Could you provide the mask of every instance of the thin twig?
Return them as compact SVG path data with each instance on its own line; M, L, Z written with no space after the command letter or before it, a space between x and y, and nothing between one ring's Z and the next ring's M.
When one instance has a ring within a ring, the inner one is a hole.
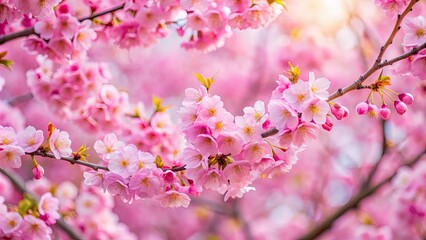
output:
M4 169L0 168L0 173L1 173L9 179L15 187L16 188L22 193L26 193L29 194L38 204L38 198L35 194L31 192L26 188L25 184L21 178L15 174ZM76 240L83 239L83 238L73 227L68 224L67 224L62 218L57 221L55 225L56 225L62 230L72 239Z
M381 47L377 57L373 65L362 75L353 83L345 88L341 88L329 96L328 101L330 101L345 94L350 91L357 89L369 77L378 70L384 67L392 64L398 61L415 54L422 49L426 47L426 43L423 44L416 48L416 51L411 51L398 57L391 60L382 62L382 58L388 47L392 44L393 40L400 28L400 25L405 16L412 10L412 7L420 0L411 0L407 7L402 14L398 15L397 20L392 31L385 44ZM405 56L402 58L400 57Z
M58 160L61 160L69 162L72 164L76 164L85 166L91 168L96 171L101 170L109 171L108 167L106 166L101 165L93 163L86 161L79 160L72 157L62 157ZM54 154L41 151L37 151L32 153L27 153L27 155L35 155L49 158L56 159L54 155ZM175 172L183 171L186 170L186 165L181 165L183 166L174 166L170 168L162 168L163 172L169 170Z
M3 36L0 36L0 45L1 45L9 41L19 38L35 34L34 27L32 27L20 31L7 34ZM120 5L104 11L102 11L80 19L78 20L81 22L85 20L91 20L97 17L105 15L109 13L111 13L124 8L124 3Z
M89 167L96 171L100 169L102 170L109 171L108 167L96 164L93 163L80 160L70 157L62 157L58 160L61 160L69 162L72 164L77 164ZM55 157L53 154L40 151L36 151L38 152L35 152L27 155L36 155L55 159Z
M386 122L385 120L381 120L382 138L382 144L380 156L379 160L376 162L369 174L362 185L361 185L363 189L364 189L370 186L371 182L372 181L374 176L378 169L380 164L384 158L385 153L386 154L388 147L386 132L385 127L386 129Z
M33 94L30 92L15 97L8 100L7 99L7 103L11 106L15 106L21 103L31 100L33 98Z
M421 50L426 48L426 42L399 56L389 60L381 61L384 54L387 49L392 42L396 34L400 30L400 25L403 19L412 9L413 5L420 0L412 0L407 7L403 13L398 16L396 23L386 43L382 46L376 59L373 65L353 83L343 88L338 89L338 90L331 94L327 100L328 102L333 100L344 95L349 92L358 89L363 89L362 84L365 81L374 73L382 68L393 64L409 57L416 54ZM276 128L272 129L262 133L261 136L264 138L275 135L279 132Z
M254 238L249 224L242 215L240 209L239 210L240 205L240 201L239 199L235 199L232 203L231 201L233 212L233 217L238 220L241 224L242 226L242 230L244 234L246 240L253 240Z
M357 207L362 200L378 191L382 187L389 182L396 176L397 172L396 170L395 172L377 184L371 187L365 189L361 189L359 193L349 201L349 202L318 224L306 234L298 239L307 240L314 239L321 235L324 232L331 228L334 222L348 211L352 209ZM417 163L426 152L426 148L410 161L404 164L397 168L398 169L404 166L410 167Z

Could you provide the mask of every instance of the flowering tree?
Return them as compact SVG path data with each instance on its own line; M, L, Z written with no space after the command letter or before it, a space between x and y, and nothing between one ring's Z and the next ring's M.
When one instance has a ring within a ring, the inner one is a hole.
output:
M426 120L426 2L418 0L287 0L197 0L128 0L124 1L56 0L34 1L0 0L0 84L1 88L0 119L0 238L15 239L327 239L424 239L426 235L426 174L426 131L422 123Z

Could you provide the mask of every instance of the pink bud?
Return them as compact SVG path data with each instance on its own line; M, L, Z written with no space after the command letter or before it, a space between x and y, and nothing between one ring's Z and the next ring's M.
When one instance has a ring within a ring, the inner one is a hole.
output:
M57 9L57 13L60 14L65 14L69 13L69 6L66 4L61 4Z
M35 179L38 180L42 178L44 174L44 170L42 166L38 164L32 169L32 172L34 176Z
M356 106L356 110L359 115L362 115L368 112L369 110L369 104L366 102L361 102Z
M389 119L391 112L391 111L387 105L385 104L384 103L378 111L379 116L383 119L385 120Z
M331 113L337 118L335 119L341 120L343 117L345 113L343 107L340 103L335 103L330 105Z
M334 123L332 121L331 117L327 115L326 118L326 123L322 125L322 128L327 131L331 131L331 130L333 127Z
M179 37L180 35L180 37L184 36L185 30L184 31L183 27L178 27L176 30L176 31Z
M402 93L398 95L398 97L401 101L407 105L409 105L413 104L414 100L414 97L409 93Z
M270 127L271 123L270 119L268 119L262 124L262 128L264 129L268 129Z
M394 102L394 106L398 114L402 115L406 112L407 108L407 105L403 102L397 100Z

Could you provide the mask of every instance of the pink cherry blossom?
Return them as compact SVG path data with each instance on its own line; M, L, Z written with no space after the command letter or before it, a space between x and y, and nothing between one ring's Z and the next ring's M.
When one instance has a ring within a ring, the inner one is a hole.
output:
M268 109L270 113L270 119L277 129L283 129L285 128L294 129L297 127L299 120L298 116L296 111L292 108L285 102L277 100L271 100L268 105Z
M2 213L2 217L0 219L0 230L5 234L10 234L16 231L21 227L22 221L23 220L21 216L16 212L4 212L6 213Z
M9 167L12 168L17 168L21 167L22 163L21 160L21 156L25 155L25 153L23 149L19 147L11 145L7 145L5 146L1 146L0 155L0 167L3 168Z
M161 181L159 177L159 173L158 172L154 172L153 169L141 169L133 175L131 177L129 183L129 189L136 193L138 196L143 198L146 197L152 197L160 193L161 185Z
M271 147L265 142L255 142L245 145L241 153L241 157L246 160L250 162L260 162L263 157L268 154L271 154Z
M184 106L188 106L193 104L201 102L201 101L207 94L207 89L203 86L197 90L193 88L187 88L185 91L185 95L184 99L182 103Z
M101 209L101 205L99 203L99 199L95 196L91 194L87 193L81 193L77 198L75 202L75 208L77 213L82 216L88 217L92 214L96 213Z
M49 225L53 224L61 217L59 213L59 201L56 197L55 199L50 192L43 194L40 199L38 206L38 211L40 215L45 217L47 219L45 220Z
M198 149L199 149L201 153L209 155L216 155L218 152L218 146L216 141L212 136L205 134L202 134L198 135L194 142L194 146Z
M374 0L375 3L378 4L381 8L385 10L386 14L390 17L394 17L398 14L402 13L402 12L409 2L409 0Z
M110 160L108 164L108 167L110 171L119 175L124 178L128 178L131 174L137 170L138 152L135 146L133 145L128 145L114 152L110 155Z
M265 109L265 105L263 101L256 101L254 105L254 107L245 107L243 110L245 116L254 118L254 120L261 123L262 124L267 120L268 116L266 113Z
M22 227L21 227L23 235L29 238L29 239L40 240L49 240L51 239L52 229L47 226L44 221L41 220L31 215L26 215L24 216L24 220L22 223Z
M223 133L225 134L221 134L217 137L218 149L220 153L226 154L237 155L241 152L242 148L242 141L241 137L237 134L233 133Z
M106 134L103 140L97 140L94 145L94 148L98 155L100 155L104 161L108 161L110 158L111 153L112 153L120 149L125 146L124 142L118 140L117 136L112 133Z
M0 126L0 146L3 145L13 145L17 143L17 136L14 129L11 127L6 127Z
M415 56L413 62L412 60L411 69L411 74L423 80L424 79L426 79L426 49L423 49Z
M34 26L34 31L40 35L43 39L50 39L54 36L55 32L55 27L56 21L55 23L54 19L48 18L42 21L38 21Z
M312 140L316 139L316 138L318 134L318 130L319 130L318 126L312 123L303 123L298 126L294 132L293 141L296 146L301 146Z
M28 126L24 131L19 132L17 136L18 144L19 146L23 148L25 152L30 153L35 151L40 147L44 140L43 133L41 130L37 130L33 127L32 126Z
M404 46L416 46L420 45L425 42L426 42L426 18L423 16L418 16L416 17L407 19L403 25L402 26L403 29L405 33L403 41Z
M71 141L68 133L64 131L60 131L59 129L54 129L53 133L52 134L49 139L49 143L50 149L54 155L56 159L60 159L62 157L67 157L71 156L72 152L71 145Z
M238 131L242 137L244 141L253 141L260 140L261 138L261 134L263 130L261 125L256 122L253 118L238 116L236 117L235 118L235 123L238 128Z
M314 74L315 73L311 72L309 74L309 83L311 90L313 96L316 97L321 100L327 100L327 99L329 95L328 91L327 91L330 86L330 82L328 79L324 78L320 78L316 79Z
M311 98L312 94L310 89L311 89L309 82L304 82L306 81L299 80L296 84L292 84L289 88L283 91L283 95L285 99L289 102L291 106L297 110L308 100Z
M97 35L95 31L91 28L91 22L89 21L83 21L80 25L78 30L75 33L73 43L73 47L78 51L88 51L91 46L93 41L96 39Z
M47 0L43 1L35 0L22 1L18 0L11 0L18 9L22 12L27 14L31 13L34 16L39 17L44 19L53 16L53 7L57 5L60 1L61 0Z
M306 122L310 122L312 120L316 123L321 125L325 123L326 121L326 116L327 114L330 110L329 104L325 101L320 100L315 98L310 101L306 103L305 104L302 108L305 108L302 112L302 120Z
M188 207L190 202L190 198L185 194L174 190L170 190L158 196L157 198L160 202L161 206L166 207L176 208L177 207Z

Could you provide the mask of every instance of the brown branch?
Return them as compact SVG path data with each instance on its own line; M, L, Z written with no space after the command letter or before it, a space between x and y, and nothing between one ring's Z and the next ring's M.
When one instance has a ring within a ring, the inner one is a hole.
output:
M342 96L347 93L354 90L358 89L362 89L366 88L362 86L362 83L368 79L372 74L386 66L388 66L416 54L421 50L426 48L426 42L399 56L389 60L381 61L384 54L387 49L392 42L396 34L400 30L400 25L403 19L412 9L413 5L420 0L412 0L403 13L399 15L395 24L394 28L385 44L381 48L377 57L373 65L353 83L343 88L339 89L330 95L327 101L330 101ZM275 128L262 133L261 136L264 138L275 135L280 131Z
M0 36L0 45L1 45L9 41L19 38L35 34L34 27L29 28L25 29L24 30L4 35L5 36ZM97 17L105 15L109 13L111 13L124 8L124 3L120 5L104 11L102 11L80 19L78 20L81 22L85 20L91 20Z
M395 172L375 185L364 189L361 188L360 192L354 197L346 204L342 207L337 210L332 214L324 220L318 224L306 234L298 239L306 240L315 239L319 236L326 231L331 228L334 222L348 211L352 209L357 208L359 204L362 200L378 191L382 187L391 181L396 175L397 171ZM410 167L417 163L426 152L426 148L410 161L406 163L401 165L398 169L404 166Z
M109 171L108 167L92 163L88 162L73 158L74 157L62 157L58 160L61 160L69 162L72 164L77 164L92 168L94 170L98 171L99 169L107 171ZM52 153L48 153L40 151L38 151L33 153L29 153L26 155L34 155L51 158L56 159L54 155Z
M80 160L72 157L62 157L58 160L61 160L69 162L72 164L76 164L85 166L91 168L96 171L101 170L109 171L108 167L106 166L100 165L93 163L85 161ZM56 159L54 155L54 154L41 151L37 151L32 153L27 153L27 155L35 155L49 158ZM186 165L181 165L183 166L174 166L170 168L162 168L163 172L164 171L170 170L174 172L182 171L186 170Z
M393 63L415 54L422 49L426 47L426 43L416 48L416 51L411 51L407 53L400 56L391 60L382 62L382 58L387 49L392 43L395 36L400 29L400 25L402 21L409 12L412 11L412 7L420 0L411 0L407 7L402 14L398 14L397 20L392 31L385 44L381 47L377 57L373 65L353 83L347 87L341 88L329 96L328 101L330 101L360 87L365 80L378 70L386 66L393 64Z
M9 179L15 187L16 188L22 193L26 193L29 194L38 204L38 199L36 195L28 190L25 185L25 184L21 178L15 174L4 169L0 168L0 173L1 173ZM55 225L56 225L62 230L72 239L76 240L83 239L83 238L73 227L69 225L68 225L62 218L57 221Z
M34 97L32 93L30 92L12 98L8 100L7 99L7 103L11 106L15 106L19 104L30 100Z
M381 120L382 138L381 156L377 162L375 164L367 177L364 182L361 186L363 186L361 188L365 189L370 186L371 182L372 181L374 176L377 171L382 160L388 149L388 145L387 140L385 128L386 128L386 122L385 120Z

